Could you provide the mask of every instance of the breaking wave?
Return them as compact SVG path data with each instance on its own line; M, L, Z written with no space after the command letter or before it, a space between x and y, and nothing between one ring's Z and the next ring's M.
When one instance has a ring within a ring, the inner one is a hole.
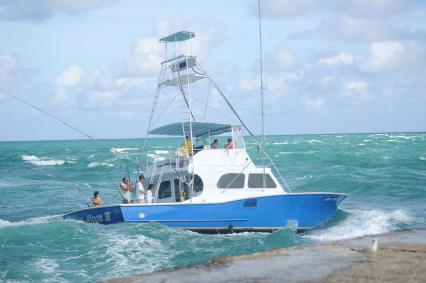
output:
M126 153L128 151L132 151L139 150L138 148L128 147L123 148L117 147L113 147L112 149L111 147L111 152L116 153Z
M87 165L87 168L92 168L100 166L112 167L115 165L110 163L105 162L101 162L95 161L96 162L92 162Z
M9 221L0 219L0 228L17 226L30 225L34 225L46 223L52 221L62 220L61 215L52 215L50 216L45 216L32 218L20 221Z
M362 210L358 210L352 211L348 217L340 223L324 230L315 231L305 237L313 240L324 241L329 241L345 239L369 235L379 234L398 230L398 225L403 223L406 224L410 224L415 221L414 217L410 216L407 212L401 209L388 212L379 210L372 210L368 211Z
M45 157L40 158L34 155L25 155L25 154L21 156L22 160L28 163L30 163L37 166L47 166L62 165L66 162L64 160L60 160L52 159Z

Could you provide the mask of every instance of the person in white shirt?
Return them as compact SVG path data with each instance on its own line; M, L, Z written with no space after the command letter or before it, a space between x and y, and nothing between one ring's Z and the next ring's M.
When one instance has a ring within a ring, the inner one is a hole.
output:
M124 179L123 177L123 181L119 186L121 190L123 198L123 203L131 203L131 192L133 192L133 189L131 183L129 182L129 178L125 177Z
M136 184L136 188L137 200L138 203L144 203L145 201L145 193L143 185L145 178L143 175L140 175L138 180Z
M154 188L154 184L149 184L146 194L146 202L148 203L152 203L153 197L153 192L152 192Z

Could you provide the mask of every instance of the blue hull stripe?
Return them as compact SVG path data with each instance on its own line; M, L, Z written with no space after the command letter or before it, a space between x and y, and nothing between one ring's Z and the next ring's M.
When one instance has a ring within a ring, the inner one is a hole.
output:
M201 203L154 204L150 205L144 204L121 205L84 209L65 215L64 218L107 224L122 222L138 222L142 223L153 222L158 222L173 228L200 230L207 229L224 229L231 227L238 229L272 229L288 227L294 229L310 229L320 226L334 215L340 202L346 198L346 194L326 193L303 193L301 194L293 194L268 196L230 201L222 203Z

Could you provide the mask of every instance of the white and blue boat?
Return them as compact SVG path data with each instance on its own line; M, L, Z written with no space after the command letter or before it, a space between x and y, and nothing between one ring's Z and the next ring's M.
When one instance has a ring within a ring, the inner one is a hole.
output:
M146 178L144 186L146 191L148 184L154 184L153 203L134 203L88 208L64 215L65 219L73 219L96 223L109 224L123 222L136 222L140 223L157 222L170 227L206 233L219 233L249 231L272 231L283 228L289 228L300 231L316 228L327 222L335 213L339 204L348 196L341 193L324 192L292 193L272 161L263 149L264 142L257 142L257 139L246 126L217 85L199 65L196 57L191 54L169 57L167 49L169 43L177 44L186 43L194 38L195 33L182 31L160 39L165 45L165 59L161 64L161 70L145 141L149 135L189 137L193 145L188 152L179 149L171 152L167 158L152 161L143 172ZM194 114L192 101L197 98L191 91L191 85L201 80L207 80L209 88L214 88L217 95L223 99L223 103L235 117L237 122L227 123L214 123L201 120ZM153 121L159 120L154 115L162 90L170 87L174 88L184 105L186 113L181 121L167 124L152 129ZM244 136L245 132L252 135L263 155L263 161L261 166L255 164L247 152ZM232 137L232 146L228 148L211 148L210 144L215 137ZM265 166L265 159L271 164L272 168ZM278 180L273 171L279 176Z

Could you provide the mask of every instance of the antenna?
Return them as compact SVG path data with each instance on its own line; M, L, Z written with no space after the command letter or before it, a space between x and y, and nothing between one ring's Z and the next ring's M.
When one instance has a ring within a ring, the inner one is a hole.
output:
M261 119L262 137L261 142L263 154L262 152L263 179L262 177L263 183L263 188L264 190L266 186L265 181L265 143L264 116L264 102L263 81L263 70L262 49L262 38L261 17L261 0L258 0L258 11L259 33L259 43L260 65L260 81L261 103Z

